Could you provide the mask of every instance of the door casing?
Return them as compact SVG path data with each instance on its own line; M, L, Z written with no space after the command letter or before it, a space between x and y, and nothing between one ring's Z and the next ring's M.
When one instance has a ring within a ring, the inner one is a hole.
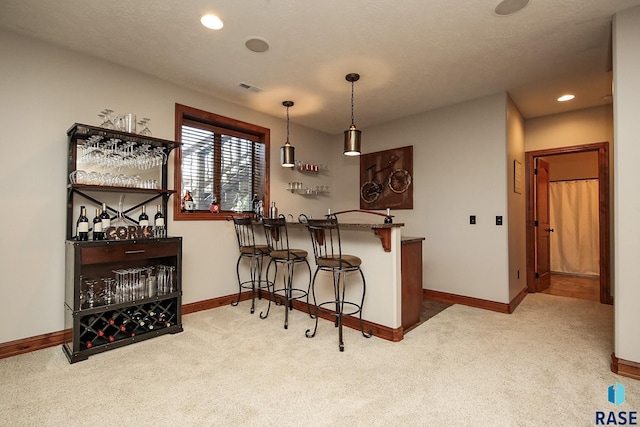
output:
M535 215L535 198L534 187L535 177L534 172L536 158L548 156L597 151L598 155L599 201L599 215L600 303L613 304L613 298L611 294L610 231L610 199L609 142L604 142L581 145L525 152L525 182L527 194L526 201L526 248L527 270L527 288L530 293L536 292L535 261L535 229L534 225Z

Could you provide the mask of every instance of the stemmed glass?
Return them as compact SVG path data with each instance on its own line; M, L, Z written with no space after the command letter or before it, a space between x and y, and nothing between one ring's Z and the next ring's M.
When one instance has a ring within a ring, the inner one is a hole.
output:
M109 109L105 109L98 115L102 120L100 127L102 127L108 129L113 129L115 128L113 123L111 119L111 113L113 113L113 110Z
M167 155L164 151L165 147L155 147L154 152L153 151L154 157L153 166L158 166L166 164L167 159Z
M151 120L148 118L143 118L138 124L142 126L142 130L138 133L141 135L146 136L152 136L152 134L148 126L148 122Z

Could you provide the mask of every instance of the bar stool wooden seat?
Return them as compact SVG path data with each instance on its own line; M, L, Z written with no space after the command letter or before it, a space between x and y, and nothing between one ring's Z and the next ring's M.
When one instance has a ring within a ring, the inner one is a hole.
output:
M327 215L325 219L311 219L301 214L300 221L305 222L311 237L316 264L316 269L311 282L311 291L315 308L315 324L313 332L309 328L305 334L308 338L314 337L317 331L319 309L325 305L335 307L335 325L338 329L340 351L344 351L343 330L343 316L359 315L360 331L365 338L371 338L371 331L365 334L362 319L362 309L366 293L366 281L361 268L362 261L359 257L342 253L338 218L334 215ZM334 299L320 303L316 301L316 277L321 270L332 273ZM362 296L359 302L345 301L345 293L347 286L347 275L352 272L357 272L362 278Z
M267 268L266 277L268 281L271 267L274 266L273 280L270 281L274 284L272 293L273 299L277 304L279 300L284 301L285 313L284 328L288 330L288 312L293 309L293 301L306 297L307 307L311 316L311 309L309 303L309 291L311 283L311 268L307 259L308 252L306 250L290 248L289 243L287 224L286 219L283 214L276 218L265 218L262 220L267 244L271 260ZM305 289L297 288L293 286L294 269L296 264L306 264L309 274L309 281ZM282 274L283 282L283 286L276 289L275 285L279 269L280 264L283 268ZM264 317L268 315L271 302L270 300L266 313Z
M243 289L251 289L251 313L255 312L255 303L256 293L261 300L263 288L270 292L270 283L262 278L264 258L269 256L269 249L267 245L256 245L252 219L249 215L245 217L232 217L239 247L239 255L236 266L239 290L237 300L230 305L237 306L240 300ZM250 276L248 280L242 280L240 276L240 265L243 260L248 260L249 266Z

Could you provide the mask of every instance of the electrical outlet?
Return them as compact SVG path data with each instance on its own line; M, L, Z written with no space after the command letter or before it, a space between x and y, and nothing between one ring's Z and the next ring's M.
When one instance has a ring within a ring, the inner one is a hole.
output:
M475 225L476 223L476 215L470 215L470 223L471 225Z
M496 225L501 226L503 223L503 217L501 216L496 216Z

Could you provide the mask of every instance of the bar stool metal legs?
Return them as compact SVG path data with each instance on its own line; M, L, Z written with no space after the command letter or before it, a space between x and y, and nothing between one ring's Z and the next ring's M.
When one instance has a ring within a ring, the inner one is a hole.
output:
M268 316L272 299L277 305L279 300L283 300L283 304L285 307L285 313L284 328L288 330L289 316L289 311L293 310L293 300L306 298L310 317L311 313L309 302L309 294L311 283L311 268L307 259L307 250L289 248L288 231L285 216L281 215L277 218L264 218L263 223L267 245L269 249L269 255L271 259L267 268L266 280L273 284L271 296L267 310L263 317L262 313L260 318L265 318ZM293 281L295 265L305 263L309 271L309 281L306 290L294 287ZM275 284L280 270L283 282L282 288L276 289ZM275 266L273 278L271 281L269 275L272 266ZM281 271L279 265L283 267Z
M241 255L238 259L236 267L237 275L239 286L238 295L236 301L231 303L232 306L237 306L240 301L241 294L243 289L251 289L251 297L252 302L250 311L253 315L255 311L255 299L257 293L258 299L262 298L261 290L266 287L269 292L269 281L262 281L262 274L264 255L259 255L247 257ZM243 259L249 259L250 280L241 281L240 272L240 265Z
M317 269L312 280L311 292L315 309L315 324L313 330L307 329L304 335L308 338L312 338L316 335L318 324L319 309L326 305L331 305L335 307L335 315L334 326L338 328L339 350L344 352L343 325L343 316L350 316L358 314L360 330L364 338L370 338L372 335L370 330L368 334L364 330L364 325L362 319L362 309L366 293L366 281L361 269L358 268L354 269L348 269L334 270L332 273L334 297L334 301L326 301L318 304L316 299L315 286L316 275L322 269ZM352 271L358 271L362 279L362 287L363 285L362 297L359 303L350 302L345 300L345 294L347 286L347 273ZM351 311L345 311L345 306L351 307Z
M251 290L251 313L255 313L255 300L257 295L260 300L262 297L262 290L265 289L271 294L269 280L263 280L262 277L264 258L270 254L267 245L256 245L253 229L252 217L232 217L234 224L240 253L237 261L236 268L238 283L238 295L236 301L231 303L232 306L237 306L240 301L243 289L247 289ZM249 279L242 281L240 273L240 265L244 258L249 261Z
M313 330L309 329L304 334L309 338L313 338L317 332L319 312L320 308L327 306L335 308L335 325L338 329L339 347L340 351L344 351L343 326L344 316L358 315L359 326L363 337L368 338L372 336L371 331L365 334L362 316L362 311L366 294L366 281L360 266L362 261L358 256L342 254L338 222L335 215L330 215L325 219L311 219L301 216L302 221L306 223L311 237L317 267L311 282L311 290L315 311L315 324ZM333 299L318 304L316 294L316 280L320 270L331 273L333 285ZM357 271L362 279L362 296L359 302L347 301L345 297L347 285L347 276Z
M311 307L309 304L309 296L311 284L311 268L306 257L295 261L291 260L287 261L273 257L267 268L266 280L269 280L269 275L272 264L275 267L273 279L269 282L273 284L272 298L277 305L279 304L278 299L284 299L285 313L284 328L288 330L288 323L289 311L293 310L293 300L306 298L306 301L310 317L313 317L311 313ZM306 290L294 287L293 283L295 264L303 263L307 266L309 273L309 282ZM283 277L283 287L276 289L275 284L279 270L278 266L280 263L283 267L281 272ZM270 309L271 301L269 303L266 314L260 317L267 318Z

